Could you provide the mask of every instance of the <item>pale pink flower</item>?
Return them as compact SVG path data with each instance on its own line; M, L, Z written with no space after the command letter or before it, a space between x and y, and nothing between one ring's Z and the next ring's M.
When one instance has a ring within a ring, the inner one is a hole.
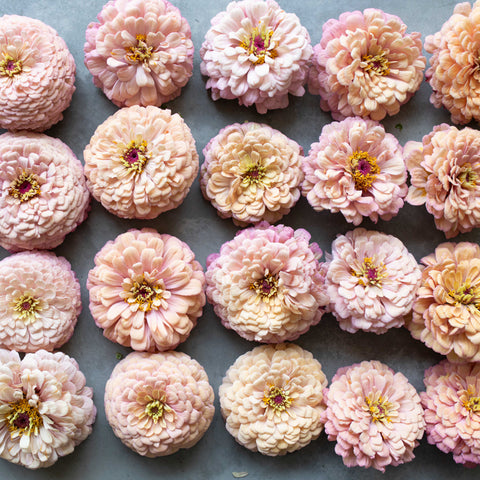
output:
M110 340L137 350L150 352L173 349L187 338L201 315L205 300L204 288L205 278L201 265L195 259L194 254L186 244L175 237L167 234L160 234L153 229L130 230L109 242L95 255L95 267L88 273L87 286L90 296L90 311L97 325L104 329L103 334Z
M397 237L383 233L358 228L337 237L332 246L332 254L327 256L325 285L330 302L329 308L338 320L341 328L351 333L361 330L381 334L392 328L403 327L406 317L411 311L421 276L421 271L414 257Z
M480 363L452 364L445 360L426 370L424 381L427 391L420 393L423 407L425 411L426 432L428 442L446 453L453 453L453 459L458 463L464 464L469 467L478 466L480 462Z
M333 378L330 386L325 392L327 407L325 414L325 430L330 441L336 441L335 452L342 457L345 465L349 467L358 466L377 469L383 472L388 465L396 466L411 461L414 457L413 451L424 434L425 426L420 398L415 389L402 373L396 373L389 367L377 361L365 361L361 363L339 369Z
M63 119L62 112L69 106L75 89L75 62L64 41L53 28L36 19L14 15L4 15L0 20L0 128L15 131L19 130L44 131Z
M145 107L134 106L117 111L98 127L84 151L85 169L88 187L96 200L112 213L124 218L135 218L150 219L181 204L188 192L198 172L199 166L198 155L195 148L195 141L190 130L179 114L172 114L170 110L162 109L152 106Z
M62 352L52 353L41 350L35 353L29 353L21 360L17 352L0 349L0 457L9 461L31 469L51 466L61 457L69 454L91 433L97 410L92 400L93 390L85 385L86 381L75 360Z
M273 0L245 0L229 3L226 10L216 15L211 21L211 26L206 35L200 51L202 62L200 67L202 74L209 77L205 87L211 90L213 100L224 99L238 99L240 105L248 106L255 105L258 113L265 113L271 109L285 108L289 105L288 94L302 96L306 92L303 86L306 81L310 59L313 51L308 33L295 14L286 12Z
M386 13L378 9L370 8L363 11L346 12L340 15L339 19L330 19L323 26L323 33L320 43L314 46L313 64L309 74L309 92L321 95L320 107L325 111L331 111L333 118L339 121L349 116L369 117L378 121L389 115L397 114L401 106L407 102L419 88L423 78L423 71L426 65L426 59L422 54L422 46L420 32L406 33L407 27L399 17Z
M420 205L425 204L426 210L434 216L436 227L445 233L446 238L454 237L459 233L467 232L480 226L480 160L478 154L480 147L480 131L466 127L460 130L445 123L435 127L431 133L423 137L422 142L408 141L404 148L406 165L411 177L411 186L405 201L413 205Z
M184 353L171 351L157 354L133 352L116 365L106 385L105 394L105 410L107 418L115 434L125 445L141 455L151 457L170 455L182 448L190 448L200 440L210 425L214 414L214 393L205 371L201 365Z
M310 151L302 164L302 168L305 174L305 179L302 185L302 193L316 211L328 210L342 213L348 222L359 225L366 216L376 223L378 219L389 220L398 213L403 204L408 188L406 184L406 169L401 146L394 136L386 132L382 125L372 120L357 117L347 119L324 126L318 142L312 144Z
M211 202L222 218L232 217L236 225L245 226L249 223L257 223L263 220L273 223L277 221L284 215L288 214L300 196L300 186L304 176L300 166L303 160L303 149L294 141L267 125L250 122L241 124L236 123L223 128L217 136L211 139L203 151L206 160L202 163L200 183L203 195Z
M93 76L94 84L101 89L109 99L119 107L135 105L151 105L160 106L180 95L182 87L186 85L192 74L194 50L189 23L181 16L180 10L166 0L110 0L97 16L99 23L93 22L87 26L84 63Z
M24 132L20 133L6 133L0 136L0 218L0 246L10 251L41 249L51 249L63 242L65 235L72 231L86 219L90 198L86 184L82 165L67 145L57 139L41 134Z
M301 449L317 438L323 429L323 416L325 409L323 390L328 383L319 362L313 358L311 353L293 344L276 344L278 345L259 346L239 357L228 370L219 389L221 411L226 423L226 428L236 441L248 449L270 456L282 455Z

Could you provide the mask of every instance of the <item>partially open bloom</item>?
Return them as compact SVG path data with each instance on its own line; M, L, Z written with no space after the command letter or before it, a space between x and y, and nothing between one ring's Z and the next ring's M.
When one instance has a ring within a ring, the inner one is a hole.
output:
M312 144L309 154L302 163L305 179L302 185L302 193L316 211L329 210L342 213L347 221L359 226L365 216L375 222L380 218L384 220L390 220L404 204L403 199L407 193L406 176L406 169L400 144L392 134L386 133L382 125L377 122L356 117L324 126L318 142Z
M226 423L226 428L236 441L250 450L271 456L283 455L301 449L317 438L323 429L323 415L325 408L323 389L328 384L319 362L313 358L311 353L293 344L276 344L278 345L259 346L239 357L227 371L219 390L221 411Z
M338 320L341 328L351 333L362 330L379 334L384 333L390 328L403 326L406 316L410 313L421 278L421 271L413 255L409 253L404 244L396 237L375 231L368 231L362 228L358 228L343 235L338 236L332 245L332 254L327 256L325 285L330 302L329 308Z
M61 352L52 353L41 350L35 353L29 353L21 360L17 352L0 349L0 457L14 463L33 469L51 466L61 457L69 454L91 433L97 410L92 400L93 390L85 385L86 381L75 360Z
M423 78L423 71L426 65L426 59L422 54L422 46L420 32L406 33L407 27L400 18L374 8L370 8L363 11L346 12L340 15L339 19L330 19L323 26L322 40L314 47L313 64L309 74L309 89L311 93L321 95L320 107L325 111L331 111L333 118L339 121L349 116L369 117L375 120L381 120L387 115L394 115L398 113L401 106L408 101L419 88Z
M423 258L422 262L425 266L422 275L421 285L418 290L413 308L413 316L407 325L413 337L420 340L437 352L446 356L451 362L480 361L480 247L476 244L466 242L456 243L445 243L438 246L434 253Z
M95 267L88 273L87 286L90 296L90 311L97 325L104 330L104 335L110 340L137 350L153 352L172 349L185 340L201 315L205 300L204 288L205 278L201 265L195 259L194 254L186 244L175 237L167 234L160 234L153 229L129 230L108 243L95 256Z
M88 187L95 199L101 202L104 207L114 214L124 218L138 218L147 219L154 218L166 211L177 207L184 200L198 172L199 166L198 155L195 148L195 141L190 130L180 115L152 106L147 107L133 106L118 111L98 127L84 151L85 169Z
M214 414L214 393L205 371L201 365L184 353L170 351L162 353L151 354L135 352L130 354L116 365L106 385L105 394L105 410L107 418L115 434L127 446L142 456L152 457L170 455L182 448L190 448L200 440L210 425Z
M211 88L212 98L238 99L240 105L254 105L259 113L265 113L270 109L284 108L288 106L288 94L302 96L305 92L303 85L306 81L312 50L308 33L295 14L287 13L273 0L245 0L229 3L226 10L216 15L211 21L211 26L206 35L200 51L202 60L201 67L202 74L209 77L206 87Z
M336 441L335 452L342 457L345 465L349 467L357 466L374 468L383 472L388 465L396 466L411 461L414 457L413 451L424 434L425 426L420 398L415 389L401 372L396 373L387 366L377 361L364 362L339 369L333 378L330 386L325 392L327 407L325 414L325 429L329 440Z
M0 245L10 251L54 248L63 242L65 235L71 232L86 218L90 197L86 184L82 165L67 145L57 139L41 134L23 132L21 133L6 133L0 136L0 218Z
M322 252L316 243L310 243L310 234L302 229L295 230L282 225L270 226L265 222L258 226L240 231L233 240L225 243L221 248L220 253L211 254L207 259L207 295L222 323L226 328L230 328L246 339L268 343L274 343L295 339L320 321L328 301L324 287L324 270L319 262Z
M85 65L93 76L94 84L101 89L109 99L119 107L135 105L152 105L159 106L177 97L192 75L194 50L189 23L181 16L179 9L166 0L109 0L97 17L99 22L93 22L88 25L86 33L85 54Z
M237 123L226 127L208 143L203 152L205 160L202 166L200 183L203 194L215 207L222 218L232 217L235 224L242 226L263 220L273 223L277 221L284 215L288 214L300 196L300 185L303 179L301 165L303 158L303 149L294 141L267 125L249 122L241 124Z
M432 132L422 138L422 142L408 141L404 148L406 164L411 177L411 186L405 201L413 205L420 205L425 204L427 211L434 216L436 227L445 233L446 238L454 237L459 233L467 232L480 226L480 158L478 153L480 148L480 131L467 127L459 130L455 127L444 124L434 127Z
M424 381L427 391L420 394L425 413L427 439L429 443L435 445L442 451L446 453L452 453L455 461L470 467L480 465L480 363L452 364L445 360L425 371Z

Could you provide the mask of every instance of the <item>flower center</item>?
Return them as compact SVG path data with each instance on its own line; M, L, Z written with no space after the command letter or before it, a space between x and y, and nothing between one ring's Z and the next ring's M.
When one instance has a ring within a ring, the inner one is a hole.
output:
M376 396L366 397L365 400L367 408L374 422L383 422L381 423L391 422L391 416L393 405L381 396Z
M289 395L289 391L275 386L271 386L264 393L263 401L265 406L272 408L275 412L279 414L284 411L288 409L291 405L293 400Z
M28 174L24 171L19 177L12 182L10 187L9 194L13 197L20 200L22 203L29 200L34 197L40 194L40 186L34 174Z
M470 412L476 413L480 413L480 396L473 396L470 390L469 389L467 398L463 403L464 407Z
M37 319L37 315L41 310L40 301L30 295L23 295L14 302L13 308L16 313L17 311L18 318L24 321L26 325L33 323Z
M126 167L127 171L130 172L141 173L150 157L147 156L147 142L143 140L132 140L126 147L121 157L121 161L122 165Z
M255 290L258 296L263 300L267 302L272 298L276 296L278 292L278 277L274 275L269 274L267 270L264 277L256 281L250 285L250 289Z
M465 281L457 290L449 290L448 295L454 300L456 304L471 305L476 305L480 303L480 290L478 286L472 286L469 281Z
M148 63L148 61L152 55L153 47L148 46L146 42L146 35L137 35L136 38L137 42L135 46L131 46L125 49L127 53L126 55L127 59L135 63Z
M164 412L173 411L164 401L160 400L153 400L145 406L145 414L151 418L155 424L156 423L163 418Z
M12 408L6 417L8 424L8 428L10 432L20 435L28 435L33 434L37 435L39 433L39 429L43 424L43 420L36 407L31 406L25 397L8 405Z
M141 281L134 281L132 286L128 292L128 296L125 300L130 304L138 304L138 308L142 311L147 312L153 309L158 310L161 305L161 301L164 295L164 289L159 285L152 285L144 279Z
M4 54L4 58L0 62L0 74L3 76L7 76L11 78L18 74L22 72L23 69L21 60L16 60L8 54Z
M249 60L255 64L264 64L266 56L273 58L277 57L277 53L274 49L270 48L271 38L274 32L272 28L268 27L267 29L263 23L253 29L249 37L248 37L239 45L247 51L249 55L255 55Z
M377 164L375 157L370 156L367 152L361 151L355 151L348 159L350 167L350 172L355 184L355 189L366 191L371 187L376 178L376 174L380 173L380 169Z
M362 58L362 63L360 64L364 71L377 75L384 76L388 75L390 73L389 62L384 51L376 55L364 55Z
M384 264L375 265L373 257L365 257L363 262L358 271L353 269L351 271L351 275L359 278L358 283L363 286L367 286L368 285L381 287L381 283L383 279L387 276L386 272L386 268Z
M469 189L473 189L477 184L478 175L476 171L474 171L470 163L465 163L459 174L457 178L460 183L464 188Z

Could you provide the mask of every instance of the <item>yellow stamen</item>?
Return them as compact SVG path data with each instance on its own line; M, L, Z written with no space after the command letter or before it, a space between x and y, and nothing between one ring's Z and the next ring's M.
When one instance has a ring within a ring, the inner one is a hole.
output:
M390 73L389 62L384 51L380 53L375 55L364 55L362 58L362 62L361 66L365 71L376 75L385 76Z
M128 292L129 294L125 300L130 304L138 304L138 308L142 311L147 312L153 309L158 310L161 305L161 301L165 290L158 285L152 285L144 279L141 281L134 281L132 286Z
M125 166L128 172L133 172L139 175L143 171L145 166L149 159L147 152L147 142L143 140L132 140L125 148L122 153L120 158L123 166Z
M480 304L480 287L473 285L467 280L456 290L449 290L448 295L454 300L456 304L471 305L476 306Z
M250 60L255 64L263 64L265 61L265 57L276 58L278 55L275 49L269 49L271 38L274 32L272 28L266 27L262 22L259 26L254 28L251 33L240 45L243 48L251 55L253 54L256 58L255 60Z
M148 63L148 62L152 55L153 47L148 46L145 35L137 35L136 38L137 42L135 46L131 46L125 49L127 53L126 57L131 61L137 63Z
M37 408L30 405L27 399L23 398L22 399L11 403L8 405L12 408L6 417L9 431L13 434L22 435L29 435L33 434L38 435L39 429L43 424L43 420Z
M250 289L255 290L259 298L266 302L273 298L277 295L278 291L278 277L274 275L269 274L268 270L263 277L250 285Z
M24 321L26 325L33 323L37 319L37 315L41 310L41 302L37 299L30 295L26 294L21 296L14 302L13 306L13 310L18 313L18 318Z
M268 390L265 391L263 399L264 405L273 409L277 415L282 412L287 410L291 406L293 399L289 395L289 390L285 389L271 385Z
M23 64L19 59L15 60L11 55L4 53L3 56L3 60L0 61L0 75L5 76L12 78L17 75L23 71Z
M355 151L348 159L349 171L354 181L356 189L365 191L370 188L375 180L378 173L380 173L380 169L377 164L376 158L363 151Z
M385 265L381 262L380 264L376 265L374 261L374 257L365 257L363 262L359 270L351 269L351 275L359 278L358 283L363 286L376 286L381 287L382 281L387 275L386 269Z
M381 396L375 397L377 396L373 396L373 398L369 397L366 397L365 400L367 408L374 422L380 422L384 423L391 422L391 410L393 409L393 405Z
M478 176L477 172L473 170L471 163L465 163L458 176L458 180L462 186L467 189L473 189L477 184Z

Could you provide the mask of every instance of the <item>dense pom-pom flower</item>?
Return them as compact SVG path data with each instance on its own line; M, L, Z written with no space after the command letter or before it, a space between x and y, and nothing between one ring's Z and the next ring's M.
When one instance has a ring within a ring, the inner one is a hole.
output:
M407 193L406 176L406 168L400 144L392 134L386 133L382 125L372 120L356 117L324 126L318 142L312 144L310 151L302 164L302 168L305 174L305 179L302 185L302 192L312 207L317 211L328 210L342 213L348 222L359 225L365 216L376 222L379 218L389 220L396 215L404 203L403 199Z
M147 107L133 106L118 111L98 127L84 151L85 169L88 187L96 200L112 213L124 218L135 218L150 219L181 204L188 192L198 172L199 162L194 139L189 128L180 115L152 106Z
M64 41L53 28L36 19L14 15L6 15L0 18L0 128L14 131L25 130L42 132L63 119L62 112L69 106L75 89L75 62Z
M29 353L21 360L17 352L0 349L0 457L14 463L33 469L51 466L61 457L69 454L91 433L97 410L92 400L93 390L85 385L86 381L75 360L61 352L52 353L41 350L35 353Z
M303 156L303 149L294 141L267 125L250 122L241 124L237 123L223 128L216 137L212 138L203 151L206 160L202 163L200 183L203 195L211 202L222 218L232 217L235 224L242 226L264 220L270 223L276 222L284 215L288 214L300 196L300 186L304 176L301 167Z
M310 243L310 234L302 229L294 230L283 225L271 226L264 222L258 226L240 231L233 239L222 246L219 253L211 254L207 259L207 297L225 327L234 330L245 339L268 343L274 343L295 339L319 322L324 312L324 306L328 304L328 298L325 294L323 264L319 263L322 252L316 243Z
M201 365L184 353L171 351L151 354L136 352L130 354L116 365L106 385L105 396L105 410L107 418L116 436L127 446L142 456L152 457L170 455L182 448L190 448L198 442L209 427L214 414L214 393L205 371Z
M6 133L0 136L0 215L3 219L0 223L0 245L10 251L41 249L51 249L63 242L65 235L71 232L86 218L90 197L86 184L82 165L67 145L57 139L41 134L24 132L20 133Z
M160 106L180 95L182 87L186 85L192 74L194 50L189 23L181 16L179 9L166 0L110 0L97 16L98 22L89 23L86 31L85 56L84 63L93 76L94 84L101 89L109 99L119 107L135 105L151 105Z
M330 19L323 26L323 33L320 43L314 46L313 63L309 73L309 89L311 93L321 95L320 107L325 111L331 111L333 118L339 121L349 116L369 117L375 120L381 120L387 115L394 115L399 112L401 105L405 104L419 88L423 78L423 71L426 65L426 59L422 54L422 46L420 32L406 33L407 27L400 18L377 9L371 8L362 11L346 12L340 15L339 19Z
M227 371L219 390L221 410L228 431L238 443L251 450L270 456L282 455L301 449L317 438L323 429L323 416L325 409L323 390L328 383L319 362L313 358L311 353L293 344L278 344L257 347L238 358Z
M351 333L362 330L379 334L386 332L390 328L403 326L406 317L411 311L421 276L421 271L414 257L398 238L384 233L358 228L337 237L332 246L332 254L327 256L325 285L330 302L329 308L338 320L341 328Z
M415 389L402 373L396 373L387 366L377 361L368 361L339 369L333 378L330 386L325 392L327 407L325 414L325 429L329 440L336 441L335 452L342 457L345 465L349 467L357 466L374 468L383 472L388 465L396 466L412 460L414 456L413 451L424 434L425 426L420 398Z
M201 265L195 259L194 254L186 244L175 237L167 234L160 234L153 229L129 230L108 243L95 256L95 267L88 273L87 286L90 296L90 311L97 325L104 329L103 334L110 340L137 350L153 352L173 349L187 338L201 315L205 300L204 288L205 278Z
M426 371L424 381L427 391L420 393L423 407L425 411L426 432L428 442L436 446L445 453L452 453L455 461L470 467L480 465L480 363L453 364L445 360Z
M202 74L209 77L206 86L211 89L212 99L238 99L240 105L249 106L254 105L259 113L265 113L271 109L284 108L288 106L288 94L302 96L305 92L303 85L306 81L311 56L313 52L308 31L301 25L297 16L291 13L287 13L273 0L244 0L230 3L226 10L216 15L211 21L211 26L206 35L200 51L202 60L201 67Z
M453 237L460 233L468 232L480 226L480 132L474 129L466 127L461 130L445 124L434 127L432 132L422 138L422 142L409 141L404 148L406 165L411 177L411 185L405 201L413 205L420 205L424 204L428 212L434 216L435 224L438 229L444 232L447 238Z

